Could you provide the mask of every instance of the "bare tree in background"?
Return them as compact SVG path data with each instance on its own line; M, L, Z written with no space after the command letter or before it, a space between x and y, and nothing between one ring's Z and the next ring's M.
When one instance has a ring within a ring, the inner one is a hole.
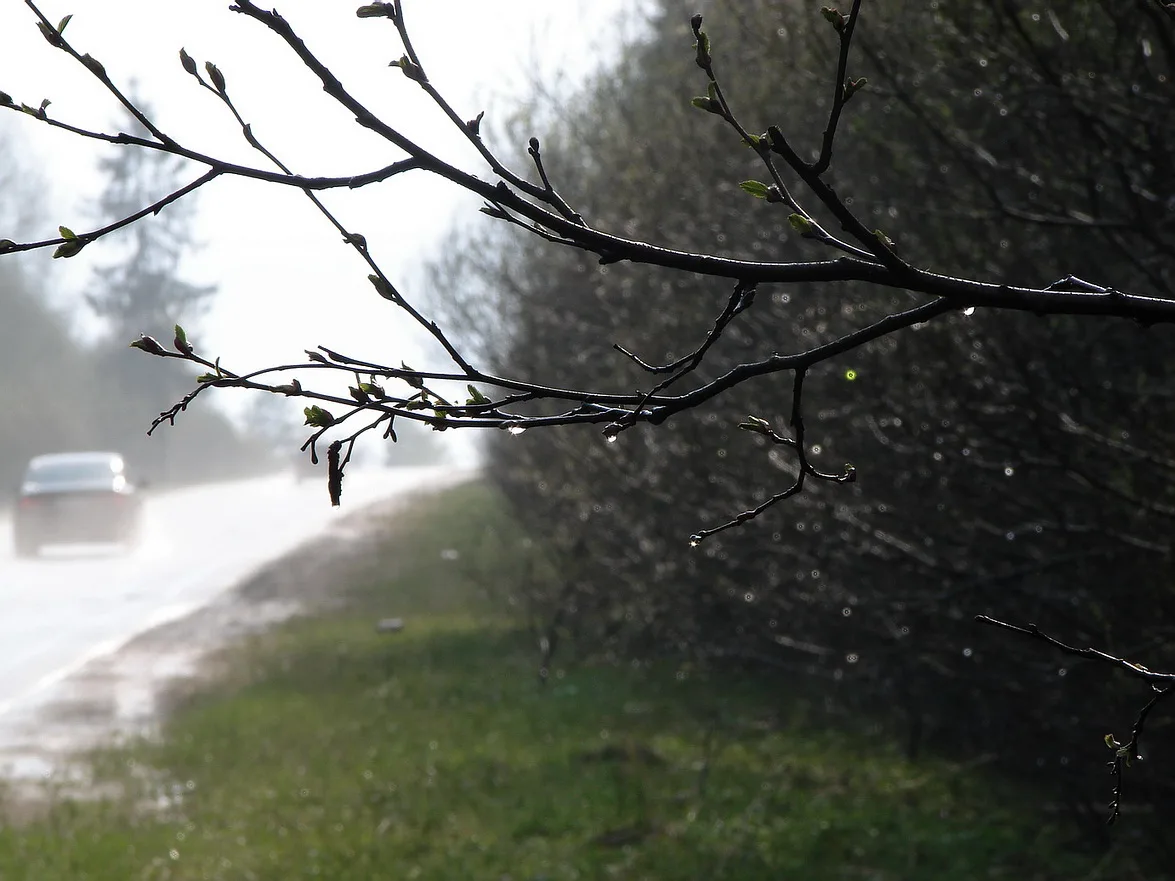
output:
M688 536L690 546L743 524L816 484L852 484L855 466L818 467L809 433L811 405L805 394L813 368L929 322L978 310L1130 320L1144 327L1175 321L1169 265L1150 267L1143 283L1124 291L1120 279L1065 275L1043 285L1029 277L944 272L906 258L900 229L887 229L858 211L834 186L840 135L868 83L858 74L853 37L874 11L858 0L847 10L821 9L829 38L823 121L812 131L797 131L783 118L761 130L742 118L737 91L723 85L723 47L711 45L700 14L689 20L700 87L682 83L683 100L696 90L697 126L722 126L760 166L756 178L738 182L748 201L759 200L781 212L772 224L789 236L788 245L819 247L819 259L752 260L674 247L595 225L589 206L569 202L538 138L527 139L528 169L510 168L482 135L482 115L456 110L430 82L427 61L413 46L401 2L360 6L358 17L386 22L397 31L404 53L392 63L410 86L422 89L483 160L476 170L452 164L405 136L393 121L362 104L285 18L248 0L238 0L229 9L264 26L294 53L359 127L385 140L401 156L389 165L338 178L293 174L231 97L231 78L210 61L201 66L182 49L179 61L199 86L218 97L263 161L250 167L201 153L158 127L148 112L111 80L99 59L74 47L65 33L69 17L54 24L26 0L45 39L103 83L144 131L109 133L79 128L50 114L48 103L27 104L0 92L0 103L41 123L87 138L188 160L205 169L197 177L97 230L72 231L41 241L0 240L0 254L53 247L55 257L69 258L109 234L155 215L221 177L243 177L302 190L353 251L375 293L431 335L453 366L437 372L369 361L330 345L308 352L307 362L236 374L219 358L197 352L179 325L170 345L144 335L132 345L156 356L190 362L203 368L196 388L158 416L153 427L173 422L197 397L214 388L235 387L304 398L311 456L326 442L332 497L337 504L344 471L357 439L371 430L392 440L404 420L438 429L490 428L516 434L535 429L586 424L598 427L609 443L636 426L679 420L749 383L776 376L787 402L778 424L769 405L737 425L784 456L786 480L750 508ZM590 255L602 265L625 263L709 279L715 294L710 326L666 359L617 344L614 356L644 371L642 387L567 387L556 364L544 375L503 374L479 365L467 347L424 312L371 255L364 230L352 229L321 202L319 192L379 185L407 172L426 172L483 199L483 214L553 245ZM893 305L881 316L863 310L861 322L836 336L803 335L799 349L756 356L712 375L708 359L740 323L756 321L756 301L801 284L831 286L852 281L895 291ZM1071 647L1035 629L984 620L1133 672L1157 693L1140 713L1126 744L1112 743L1116 781L1137 752L1149 713L1175 682L1175 674L1159 674L1110 654ZM1156 44L1170 56L1175 18L1170 3L1139 0L1121 7L1150 24ZM1041 223L1099 223L1079 209L1050 203L1035 211ZM334 393L287 376L292 372L348 377L348 394ZM1090 107L1087 137L1110 141L1116 130L1098 123L1098 109ZM963 168L974 169L975 145L957 144ZM1150 210L1153 193L1137 191L1138 210ZM1024 210L994 190L993 198L1011 212ZM892 60L877 56L873 68L885 71ZM880 88L901 89L897 76Z

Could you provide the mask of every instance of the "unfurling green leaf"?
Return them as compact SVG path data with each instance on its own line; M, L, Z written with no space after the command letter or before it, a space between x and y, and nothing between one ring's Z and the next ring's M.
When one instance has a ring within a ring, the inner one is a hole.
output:
M484 395L481 391L471 384L466 387L470 396L466 403L475 405L491 403L490 399Z
M381 400L385 398L386 394L383 387L373 382L365 382L359 384L359 388L368 395L376 399Z
M173 343L176 350L185 355L191 355L193 351L193 346L189 343L185 332L181 325L177 324L174 327L174 338Z
M163 346L151 336L141 334L139 338L128 345L131 347L136 348L153 355L166 355L167 353Z
M42 101L38 108L32 113L40 119L45 119L47 116L47 108L52 103L50 99L47 98L42 100Z
M370 402L370 397L360 386L348 387L348 391L351 396L357 403L366 404Z
M196 61L186 52L186 49L182 48L179 51L179 56L184 70L191 75L199 78Z
M58 34L62 34L69 23L73 16L72 14L66 14L59 22L56 29Z
M895 242L879 229L875 229L874 234L878 240L889 249L895 248Z
M85 244L84 242L76 238L68 239L57 247L51 256L55 259L60 258L69 258L74 256L82 250Z
M278 392L287 396L295 396L300 395L302 391L302 387L299 381L295 377L290 384L279 385L274 387L274 391Z
M769 189L768 185L756 180L747 180L740 182L739 187L745 192L757 198L765 200L767 199Z
M226 86L226 82L222 73L214 63L210 62L205 62L205 69L214 88L221 94L225 94Z
M789 225L803 236L807 237L813 235L813 224L809 219L798 213L793 213L788 217Z
M77 240L77 235L69 228L63 225L59 227L59 232L62 238L68 240Z
M196 378L196 382L201 384L206 383L213 382L219 378L216 374L210 373L205 373L197 376Z
M400 377L410 386L419 389L423 389L424 385L423 378L418 375L412 368L402 361L401 369L410 375Z
M310 361L325 364L329 363L326 357L319 352L312 350L304 350L307 356Z
M334 424L335 418L329 411L316 405L312 405L304 408L305 424L311 426L321 428L327 428Z
M855 78L851 78L846 81L844 88L844 100L847 101L857 92L861 90L866 86L868 81L866 77Z

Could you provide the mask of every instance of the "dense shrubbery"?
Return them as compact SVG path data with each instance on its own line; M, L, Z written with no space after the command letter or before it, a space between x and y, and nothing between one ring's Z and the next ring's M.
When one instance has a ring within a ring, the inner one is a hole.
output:
M981 313L948 316L809 371L808 434L829 470L852 461L861 477L854 487L821 485L746 526L688 548L691 532L717 524L789 484L786 461L736 426L749 412L785 424L791 387L775 378L742 385L701 415L627 432L611 445L598 435L560 430L496 437L488 447L490 470L522 518L565 561L562 579L532 584L524 598L554 644L637 658L672 653L821 676L846 712L891 710L914 753L923 746L997 756L1009 771L1047 775L1060 800L1097 822L1106 796L1104 733L1124 733L1145 694L1108 674L974 624L978 612L1025 622L1159 666L1175 620L1170 542L1175 466L1168 453L1175 415L1169 391L1170 332L1122 323ZM857 38L870 89L851 103L834 164L836 190L893 239L904 256L940 271L1038 283L1093 270L1123 286L1170 297L1175 276L1170 145L1175 139L1171 30L1153 4L1086 0L1061 12L1002 4L894 4L872 9ZM647 31L558 118L529 119L514 143L540 128L546 163L569 200L600 228L677 247L765 260L825 256L819 245L798 239L777 207L750 199L737 183L762 172L726 127L688 104L704 87L690 50L689 7L663 0L650 13ZM648 388L650 377L609 347L616 342L654 364L681 356L699 344L729 293L722 282L625 264L599 267L593 257L496 224L463 232L434 272L445 290L468 292L459 307L469 332L503 371L576 387ZM774 124L818 147L835 38L813 9L766 2L726 2L706 10L716 65L738 113L755 131ZM762 289L697 374L701 382L736 364L846 331L852 321L916 303L909 295L862 285ZM1154 762L1129 771L1127 801L1171 817L1175 741L1168 722L1154 718L1149 742Z

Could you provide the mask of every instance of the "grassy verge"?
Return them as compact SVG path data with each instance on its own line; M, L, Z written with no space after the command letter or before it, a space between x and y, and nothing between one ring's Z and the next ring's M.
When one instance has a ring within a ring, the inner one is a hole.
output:
M369 555L337 563L337 605L315 617L295 620L224 654L211 680L177 698L162 739L106 752L94 759L100 776L121 783L123 795L98 802L55 801L44 815L0 830L0 879L22 879L505 879L655 878L660 879L1055 879L1087 876L1091 865L1064 852L1051 831L1018 810L1015 793L976 772L937 762L907 763L889 745L813 729L753 689L730 682L679 680L672 670L585 666L558 672L544 689L538 686L532 642L485 599L511 577L513 536L489 490L472 484L421 502ZM407 627L397 634L376 633L375 619L403 615Z

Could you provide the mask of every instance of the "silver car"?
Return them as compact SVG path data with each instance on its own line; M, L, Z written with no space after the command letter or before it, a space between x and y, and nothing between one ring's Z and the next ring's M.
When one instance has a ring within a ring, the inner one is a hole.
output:
M130 546L137 539L141 518L141 496L129 479L123 456L112 452L74 452L37 456L29 462L19 489L13 520L15 553L21 557L35 556L45 544L72 542L115 542Z

